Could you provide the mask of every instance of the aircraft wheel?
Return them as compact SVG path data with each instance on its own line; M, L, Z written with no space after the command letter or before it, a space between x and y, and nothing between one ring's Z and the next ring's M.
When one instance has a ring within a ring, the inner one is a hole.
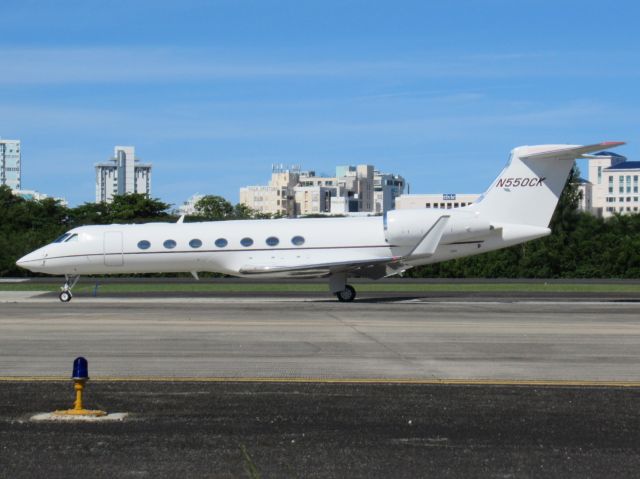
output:
M337 299L341 302L350 302L354 300L356 296L356 292L354 288L350 285L346 285L344 290L337 293L336 294Z
M62 291L59 296L60 301L65 302L69 302L72 298L72 294L68 291Z

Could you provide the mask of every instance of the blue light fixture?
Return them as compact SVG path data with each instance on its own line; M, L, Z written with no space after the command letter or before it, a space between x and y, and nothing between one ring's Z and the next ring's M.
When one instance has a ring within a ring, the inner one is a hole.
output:
M88 361L83 357L79 357L74 360L73 367L72 379L75 380L85 380L85 381L89 379L88 370Z

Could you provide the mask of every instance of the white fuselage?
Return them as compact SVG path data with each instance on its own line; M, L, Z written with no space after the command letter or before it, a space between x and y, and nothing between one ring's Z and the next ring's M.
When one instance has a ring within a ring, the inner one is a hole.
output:
M532 240L550 234L549 224L575 159L604 148L620 146L622 142L604 142L590 145L546 145L524 146L513 149L506 165L486 192L472 205L454 209L423 209L390 211L382 217L251 220L190 223L157 223L133 225L83 226L70 231L52 243L26 255L17 261L18 265L35 272L63 274L68 278L59 297L64 302L71 300L71 289L81 274L100 274L190 272L196 277L198 272L217 272L238 276L285 277L328 277L330 291L341 301L353 301L356 289L346 283L348 277L366 277L375 279L400 273L412 267L487 252Z
M484 252L549 234L547 228L526 228L515 235L505 236L506 227L497 229L478 218L479 214L470 207L453 210L412 210L391 212L386 217L249 220L188 223L155 223L126 225L86 226L71 230L66 241L50 244L33 252L19 260L18 264L35 272L72 275L177 272L216 272L239 276L259 273L263 277L284 277L302 274L281 270L327 264L373 262L393 258L402 261L402 267L388 273L392 274L410 267ZM449 222L436 251L427 257L411 257L410 253L438 219L444 215L448 217ZM248 237L253 243L243 242ZM313 270L305 276L314 276ZM316 276L327 275L324 271Z

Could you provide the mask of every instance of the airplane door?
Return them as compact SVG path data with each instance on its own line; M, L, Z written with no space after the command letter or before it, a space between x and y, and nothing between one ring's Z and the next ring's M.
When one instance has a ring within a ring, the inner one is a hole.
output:
M122 232L104 232L104 262L105 266L121 266L124 264L123 257L123 241Z

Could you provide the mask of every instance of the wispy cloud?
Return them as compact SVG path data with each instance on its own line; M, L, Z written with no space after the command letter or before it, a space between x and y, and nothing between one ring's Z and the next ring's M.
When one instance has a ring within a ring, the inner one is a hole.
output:
M0 48L0 62L3 66L0 85L108 83L149 83L243 78L332 77L364 77L377 76L387 78L441 78L445 77L486 78L528 76L578 75L584 73L576 56L569 59L553 54L468 55L424 56L399 60L380 58L346 59L341 60L272 58L214 49L182 48L123 47ZM637 69L626 68L625 75L638 75Z
M176 115L173 107L148 111L121 111L104 108L78 108L47 106L0 105L0 128L8 129L12 126L19 128L33 127L45 131L72 131L93 137L132 137L148 141L273 139L302 138L331 138L357 136L371 138L383 136L408 137L415 135L432 137L468 135L468 131L515 128L550 127L562 128L568 125L587 125L612 115L612 109L605 104L583 101L564 103L553 106L532 104L528 108L511 107L507 104L493 103L494 112L489 114L473 110L457 113L448 113L448 104L443 104L440 109L414 114L413 117L391 115L387 118L377 119L367 116L368 111L353 111L347 118L317 118L311 115L296 115L275 117L253 115L245 110L236 118L224 118L214 114L203 115L197 105L191 115L187 106L181 107L181 114ZM626 114L616 109L616 122L623 122L625 118L633 118L637 112L631 110Z

